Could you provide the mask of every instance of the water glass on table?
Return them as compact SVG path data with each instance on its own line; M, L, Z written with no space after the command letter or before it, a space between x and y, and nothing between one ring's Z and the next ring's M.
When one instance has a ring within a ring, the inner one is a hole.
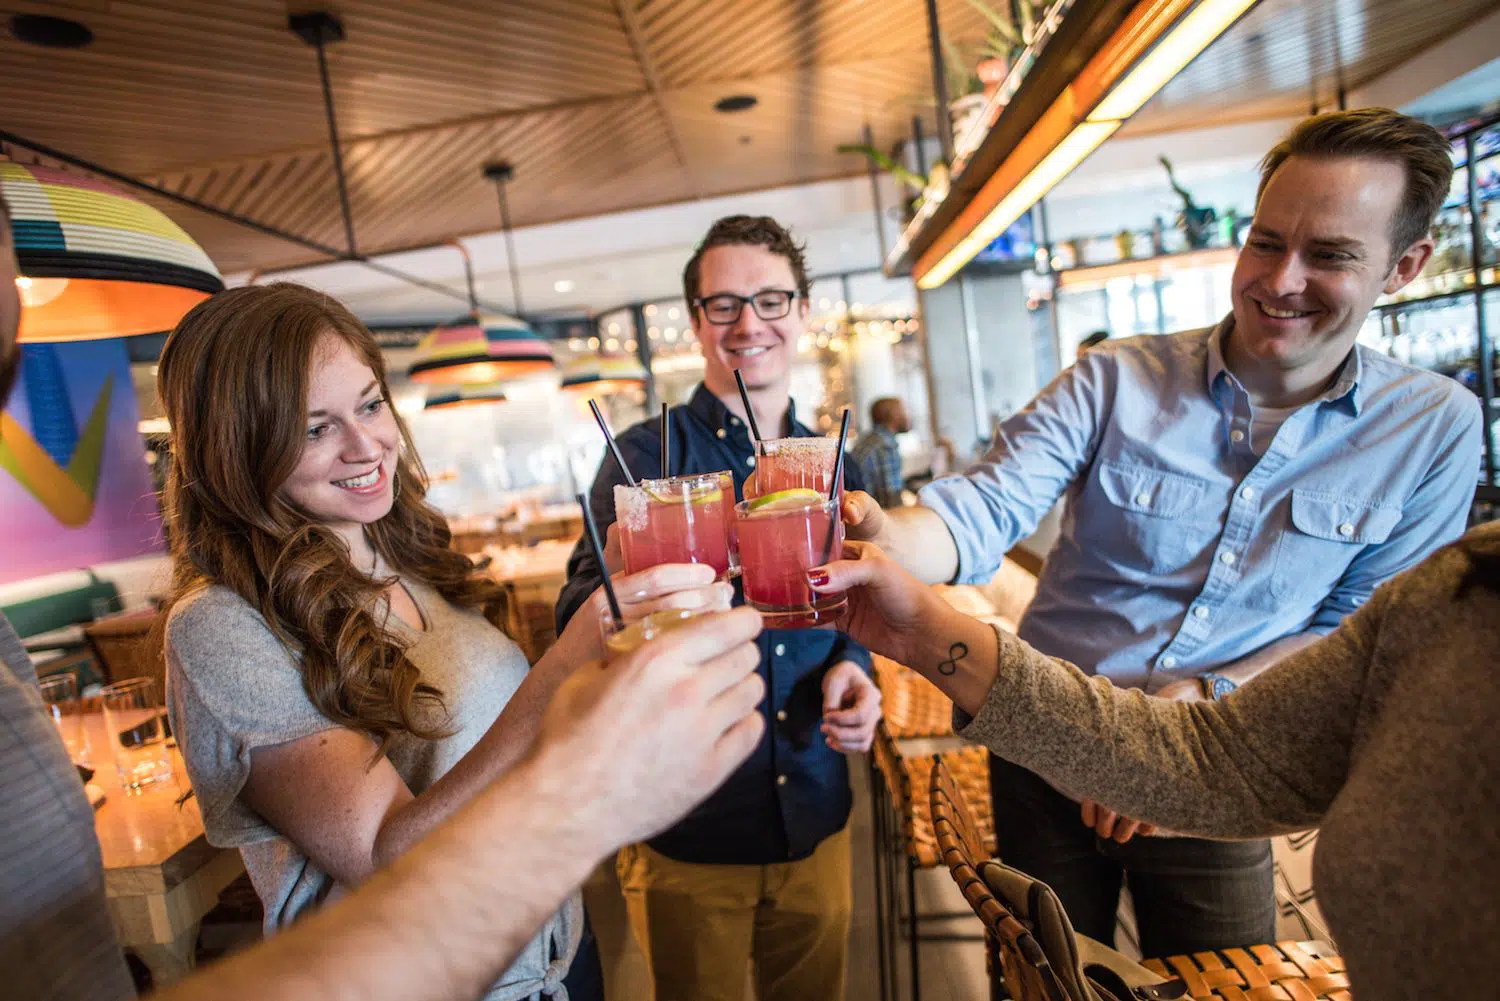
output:
M122 787L128 791L135 791L172 778L173 766L167 739L167 720L159 683L153 678L141 677L128 679L105 687L100 694L106 731Z
M744 597L762 614L768 628L805 628L828 623L842 614L847 605L846 595L819 595L808 586L806 571L841 557L844 534L837 501L808 488L783 489L736 505L737 535L741 557Z
M639 481L637 486L617 485L615 489L616 521L626 573L636 573L654 566L672 563L698 563L712 566L721 581L739 575L739 566L734 543L734 485L730 472L720 472Z
M83 712L76 676L69 673L51 676L40 680L39 685L43 700L65 746L70 760L75 764L88 766L91 762L87 728L84 724Z

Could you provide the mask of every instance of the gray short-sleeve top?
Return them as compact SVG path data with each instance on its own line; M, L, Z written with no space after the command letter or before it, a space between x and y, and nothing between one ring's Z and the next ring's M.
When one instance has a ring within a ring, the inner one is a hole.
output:
M202 814L209 842L238 849L265 908L268 935L324 901L336 882L246 804L240 795L248 779L253 749L284 743L338 726L320 713L305 693L297 657L278 641L258 611L229 589L212 585L183 599L173 608L167 627L168 709ZM519 647L476 612L453 606L429 586L404 582L423 617L426 629L415 630L391 615L386 626L410 643L406 654L427 682L442 691L447 736L428 741L405 733L390 740L386 755L414 795L420 795L464 756L491 726L530 669ZM581 901L577 894L546 924L486 996L486 1001L505 1001L556 991L576 948L582 925Z

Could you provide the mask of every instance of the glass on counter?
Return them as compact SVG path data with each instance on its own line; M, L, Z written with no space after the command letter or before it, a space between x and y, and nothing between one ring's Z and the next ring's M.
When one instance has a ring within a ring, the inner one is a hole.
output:
M83 710L76 677L72 674L61 674L41 679L39 685L44 704L59 733L70 759L74 764L89 765L91 760L87 728L84 724Z
M170 780L174 773L168 741L167 716L158 682L154 678L140 677L124 680L105 687L100 696L110 748L122 787L128 791L138 791L156 783Z

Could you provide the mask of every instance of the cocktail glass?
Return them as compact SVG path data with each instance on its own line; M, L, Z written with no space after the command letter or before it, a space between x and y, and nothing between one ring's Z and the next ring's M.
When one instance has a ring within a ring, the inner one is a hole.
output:
M841 557L844 533L837 502L811 489L796 488L765 494L736 506L737 531L742 564L742 581L745 600L761 612L769 628L806 628L835 620L848 605L845 595L821 596L809 588L805 571Z
M791 489L808 489L827 496L831 487L837 450L837 440L829 437L773 438L762 443L762 454L757 458L754 495L760 497Z
M734 483L729 471L640 481L637 487L615 486L615 506L626 573L633 573L666 563L698 563L712 566L720 580L737 576L739 565L733 542Z
M601 613L600 626L609 660L632 653L642 645L690 622L700 615L709 613L702 610L673 609L654 612L621 627L607 608Z

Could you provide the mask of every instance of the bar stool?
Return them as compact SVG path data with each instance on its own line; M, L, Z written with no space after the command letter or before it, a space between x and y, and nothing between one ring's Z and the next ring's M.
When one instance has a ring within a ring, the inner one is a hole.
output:
M915 727L927 739L943 735L931 733L940 717L951 741L951 707L936 712L931 700L949 701L916 674L889 663L877 666L877 679L897 709L878 726L872 753L872 789L874 793L876 896L882 998L896 997L898 937L904 933L908 947L911 999L920 1000L920 967L919 946L921 941L980 941L977 935L922 932L920 923L967 916L967 912L921 914L916 899L916 871L937 869L942 863L932 822L929 798L925 793L935 762L941 758L977 800L985 805L980 821L988 851L993 851L993 824L988 807L988 751L978 746L963 746L931 753L903 753L902 740L909 744L917 738L896 735L913 733L912 722L926 720L928 728ZM904 905L898 859L905 862ZM913 683L929 690L931 695L904 689Z
M934 760L930 784L931 822L948 870L986 929L987 963L992 998L1010 997L1018 1001L1125 1001L1131 998L1190 1001L1353 1001L1343 961L1328 945L1317 942L1287 942L1133 962L1107 946L1073 932L1060 903L1047 885L993 860L976 811L973 789L950 769L946 759Z

